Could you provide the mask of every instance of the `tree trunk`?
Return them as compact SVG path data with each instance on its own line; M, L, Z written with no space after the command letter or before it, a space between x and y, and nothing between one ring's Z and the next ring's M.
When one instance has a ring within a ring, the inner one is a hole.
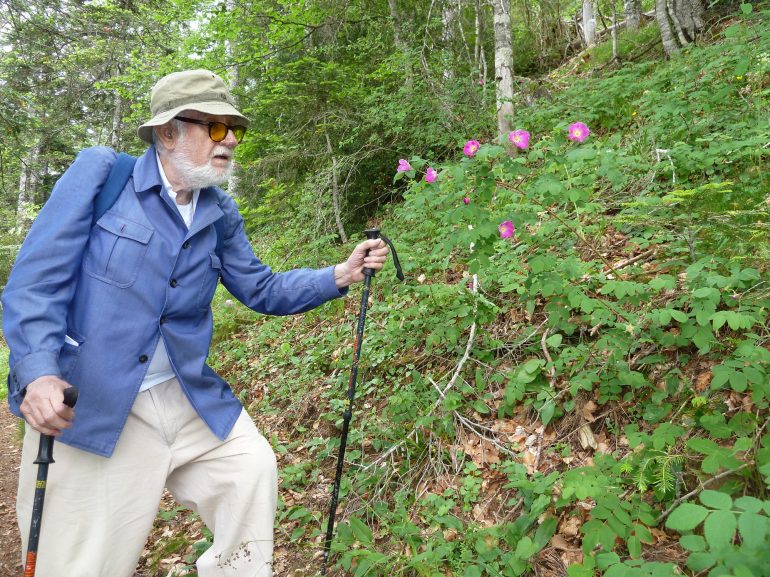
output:
M656 0L655 6L656 14L656 19L658 23L660 31L662 43L667 56L670 56L679 51L679 44L674 35L669 18L667 4L667 0Z
M457 15L456 5L454 0L447 0L443 3L442 16L442 46L445 57L444 64L443 76L446 80L454 78L454 59L446 57L452 53L452 49L454 44Z
M238 197L240 193L240 176L238 172L237 165L230 175L227 184L227 192L234 198ZM231 62L236 62L236 49L235 42L228 38L225 43L225 48L227 59ZM230 75L231 81L230 87L231 93L239 84L239 70L237 66L232 66ZM237 8L236 0L226 0L226 11L232 14Z
M513 114L513 52L512 45L510 0L492 0L494 13L495 65L496 95L497 107L498 135L504 139L510 131Z
M22 239L27 233L34 219L34 213L35 201L38 185L40 180L39 175L39 162L42 143L38 142L28 151L26 159L22 164L20 172L19 189L19 193L17 201L15 234Z
M336 156L335 156L328 132L325 132L326 143L328 152L332 162L332 196L333 210L340 239L343 244L347 243L348 239L345 232L341 217L338 178L338 169Z
M596 0L582 0L582 12L583 34L584 42L587 47L592 47L596 45L596 29L597 7Z
M390 14L393 24L394 42L403 59L405 79L405 83L410 92L413 87L413 73L409 48L402 36L401 31L401 21L397 5L396 0L388 0Z
M701 0L656 0L655 13L661 34L661 39L667 56L671 56L684 46L695 40L698 33L704 26L704 7Z
M109 142L109 146L115 150L120 150L121 143L122 123L122 117L123 99L117 90L116 90L113 102L113 112Z
M477 0L475 4L475 32L476 38L474 52L474 63L479 75L479 82L482 88L482 105L486 103L486 97L487 93L486 86L488 73L486 55L483 42L484 29L483 24L484 20L483 9L480 1Z
M613 61L618 61L618 54L617 15L617 11L615 3L613 1L612 8L612 27L611 31L612 53Z
M639 30L641 22L641 4L640 0L625 0L624 5L626 24L626 30L636 31Z

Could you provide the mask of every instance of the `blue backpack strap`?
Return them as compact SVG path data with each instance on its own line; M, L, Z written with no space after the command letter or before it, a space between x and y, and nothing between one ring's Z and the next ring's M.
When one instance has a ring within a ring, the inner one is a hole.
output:
M133 172L133 169L137 159L126 153L119 153L111 168L110 172L94 202L94 208L93 223L95 223L111 208L125 187Z

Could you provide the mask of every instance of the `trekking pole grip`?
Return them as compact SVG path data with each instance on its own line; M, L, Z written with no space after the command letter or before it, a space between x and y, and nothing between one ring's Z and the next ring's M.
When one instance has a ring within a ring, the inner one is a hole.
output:
M71 408L74 408L78 398L79 392L78 388L74 386L71 386L64 390L63 394L64 398L63 400L64 404Z
M396 275L399 280L403 281L404 277L395 247L391 240L381 233L379 229L368 229L364 231L364 233L368 239L381 239L390 247L393 258L393 263L396 269ZM375 276L375 270L368 268L363 268L363 274L370 278Z
M41 434L38 454L33 464L47 464L54 463L53 454L53 447L54 437L49 435ZM64 404L73 409L76 404L79 392L75 386L71 386L63 391L64 398L63 399Z

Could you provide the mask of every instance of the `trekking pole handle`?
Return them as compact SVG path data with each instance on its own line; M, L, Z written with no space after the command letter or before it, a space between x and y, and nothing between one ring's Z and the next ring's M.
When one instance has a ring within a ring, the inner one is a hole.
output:
M403 281L404 277L395 247L391 240L381 233L379 229L368 229L364 231L364 233L368 239L381 239L390 247L393 257L393 263L396 269L396 275L399 280ZM375 276L375 270L368 268L363 268L363 274L370 278Z
M53 445L54 437L52 436L43 434L40 438L39 450L37 457L34 462L34 464L47 464L54 463L53 454ZM64 398L63 400L64 404L73 409L78 399L79 392L76 386L71 386L63 391Z

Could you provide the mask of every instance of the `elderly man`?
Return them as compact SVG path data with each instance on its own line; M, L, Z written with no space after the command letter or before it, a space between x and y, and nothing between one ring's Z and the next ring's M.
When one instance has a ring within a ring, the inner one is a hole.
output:
M270 576L277 491L276 461L271 448L224 381L205 364L212 332L211 301L219 279L236 298L257 312L278 315L301 313L344 294L348 286L363 279L362 268L381 269L389 251L381 240L368 240L358 245L346 261L333 267L274 273L254 256L235 202L217 186L226 180L232 168L234 151L244 135L249 121L237 110L223 80L205 69L169 74L152 88L151 119L139 128L139 136L151 146L136 162L132 176L112 207L93 224L94 202L115 160L115 152L101 147L84 150L57 183L23 245L3 295L3 330L10 349L9 400L12 411L27 421L18 497L18 519L23 541L29 529L35 480L35 459L40 433L56 436L55 465L51 466L43 518L37 574L42 577L131 577L154 519L164 487L169 489L177 501L198 512L215 537L212 547L198 559L198 576ZM71 383L81 390L75 412L63 404L63 391Z

